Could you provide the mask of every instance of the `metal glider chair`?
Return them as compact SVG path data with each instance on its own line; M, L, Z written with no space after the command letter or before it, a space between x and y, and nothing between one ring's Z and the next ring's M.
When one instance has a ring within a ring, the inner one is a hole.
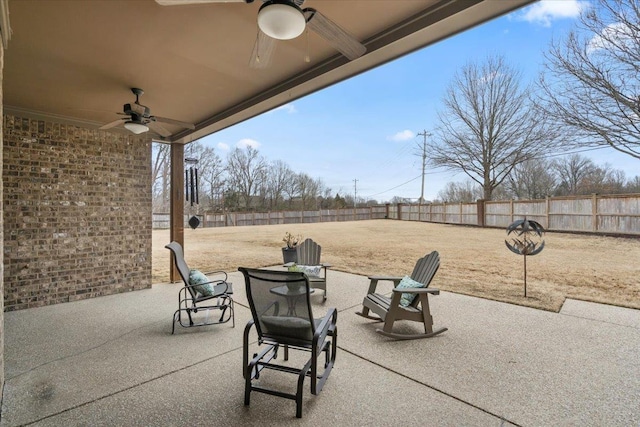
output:
M385 322L383 328L375 330L381 334L388 337L401 340L432 337L447 330L446 328L433 329L433 319L430 312L428 295L439 295L439 289L427 288L439 268L440 262L438 251L434 251L418 260L410 277L369 276L370 282L369 290L363 301L362 311L357 314L369 319ZM393 333L394 323L399 320L406 320L420 322L424 325L424 333L416 334ZM394 285L391 297L375 293L378 281L393 281ZM369 315L370 311L378 316Z
M183 247L177 242L173 241L164 247L172 252L175 265L185 286L179 291L179 308L174 312L172 328L172 335L175 331L176 322L183 327L214 325L232 321L232 326L235 327L234 310L232 283L227 282L227 274L222 271L209 272L208 275L214 275L221 278L214 280L208 280L206 276L202 275L205 280L194 284L189 280L192 273L184 259ZM196 322L193 316L200 311L205 313L204 320ZM219 319L216 315L213 319L208 318L211 310L221 310Z
M323 302L327 297L327 288L326 283L327 269L331 267L331 264L321 263L321 246L311 239L307 238L303 242L296 246L296 255L297 259L296 266L302 271L306 273L309 277L310 286L313 288L323 290ZM292 266L292 263L288 263L284 265L288 267Z
M336 308L330 308L325 316L319 320L313 318L310 300L310 286L308 277L302 272L276 271L239 267L245 278L246 292L253 318L245 326L243 344L243 374L245 381L245 405L250 405L250 395L252 391L259 392L296 401L296 417L301 418L303 390L305 377L310 377L310 388L313 395L320 393L334 365L337 346L337 331L336 327L337 313ZM258 380L264 368L294 374L298 377L296 394L288 393L257 384L253 380ZM302 367L294 366L289 360L289 349L310 353L309 357ZM250 350L249 335L254 326L258 337L258 351L250 358L249 354ZM284 360L279 364L272 362L277 358L280 347L284 347ZM318 363L324 364L318 370ZM319 360L323 352L324 358Z

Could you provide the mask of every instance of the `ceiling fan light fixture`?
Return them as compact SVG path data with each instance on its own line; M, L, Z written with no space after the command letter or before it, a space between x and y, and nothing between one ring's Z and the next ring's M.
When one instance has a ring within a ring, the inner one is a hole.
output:
M149 131L149 127L144 124L139 122L133 121L127 121L124 123L124 127L128 130L135 134L140 134Z
M280 40L286 40L293 39L301 35L306 26L306 19L301 9L294 3L289 0L271 0L264 3L260 8L257 19L260 30L270 37Z

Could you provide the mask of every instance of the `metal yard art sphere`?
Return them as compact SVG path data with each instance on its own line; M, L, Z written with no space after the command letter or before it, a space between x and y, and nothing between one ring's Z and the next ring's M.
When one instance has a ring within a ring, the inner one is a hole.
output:
M541 224L533 220L529 220L525 217L524 219L515 221L507 227L507 235L512 236L510 240L505 240L506 247L516 254L524 256L524 296L527 297L527 274L526 257L536 255L542 251L545 245L545 241L542 238L545 231Z

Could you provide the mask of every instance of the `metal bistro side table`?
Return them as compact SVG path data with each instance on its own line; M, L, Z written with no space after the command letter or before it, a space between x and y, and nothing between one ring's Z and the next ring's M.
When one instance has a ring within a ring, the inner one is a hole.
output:
M275 287L270 289L270 292L276 295L281 296L286 298L288 310L287 311L287 316L296 316L296 306L298 299L306 294L306 287L301 285L296 288L291 289L286 284L281 286ZM314 289L309 287L309 294L314 293Z

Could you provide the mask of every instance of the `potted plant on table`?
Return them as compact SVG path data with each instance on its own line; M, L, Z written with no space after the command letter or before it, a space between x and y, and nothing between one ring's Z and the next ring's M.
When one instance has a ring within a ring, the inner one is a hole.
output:
M296 235L286 232L282 242L285 242L286 246L282 248L283 258L283 263L297 263L297 255L296 246L301 242L303 238L301 234Z

